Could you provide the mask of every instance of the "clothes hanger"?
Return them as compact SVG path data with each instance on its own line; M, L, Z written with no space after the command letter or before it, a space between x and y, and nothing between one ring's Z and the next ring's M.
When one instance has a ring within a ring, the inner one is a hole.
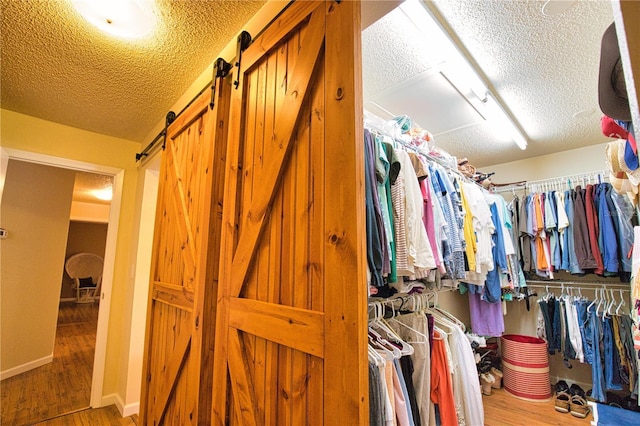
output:
M594 304L598 303L599 290L597 288L594 292L594 298L592 302L587 306L587 312L589 313L591 312L591 308L595 305Z
M376 330L372 330L376 336L388 343L394 348L399 349L392 343L394 343L400 346L399 350L401 355L396 358L405 355L412 355L414 352L414 348L406 342L391 328L382 315L377 315L373 322L370 323L370 330L372 326ZM392 302L390 305L392 309L393 313L392 317L395 317L395 307ZM397 355L395 351L393 355Z
M620 314L619 312L621 308L625 303L624 297L623 296L622 289L619 289L620 297L621 300L616 309L616 313L615 314L619 316Z

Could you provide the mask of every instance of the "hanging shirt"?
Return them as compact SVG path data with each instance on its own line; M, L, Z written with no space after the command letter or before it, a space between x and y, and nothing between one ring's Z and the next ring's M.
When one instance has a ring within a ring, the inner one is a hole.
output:
M529 219L527 207L530 199L530 195L527 195L522 201L519 206L519 229L520 249L522 253L522 267L524 271L531 271L531 240L532 234L529 233L528 228Z
M468 265L470 271L476 271L477 266L476 263L476 250L477 252L476 238L473 221L473 215L468 201L465 195L465 186L464 183L460 186L460 196L464 213L463 224L464 238L466 243L465 250Z
M380 287L384 285L382 274L383 263L384 259L383 248L383 243L378 220L381 222L381 218L379 208L379 200L377 196L375 180L375 163L373 143L373 139L370 132L366 128L364 133L365 155L365 204L367 247L367 261L369 270L371 274L371 284L376 287Z
M623 271L630 273L632 270L632 260L631 251L633 244L633 227L631 221L636 211L625 195L621 195L614 191L610 191L610 195L616 209L619 227L618 238L620 250L620 257Z
M572 193L574 211L573 222L574 249L580 269L594 269L598 266L592 252L589 240L589 232L587 220L587 215L585 207L585 191L578 185Z
M566 230L569 225L569 220L566 213L565 206L565 193L559 191L555 192L556 200L556 205L558 221L557 223L558 237L560 249L560 264L558 265L558 269L568 270L569 266L567 248Z
M603 251L602 251L604 271L617 274L619 265L618 260L618 245L617 238L613 222L613 215L609 208L607 201L607 189L610 189L610 184L606 183L602 183L597 187L596 195L599 199L598 208L598 217L600 225L600 239L602 242Z
M423 199L416 175L409 156L407 152L400 150L396 150L396 154L401 164L401 169L400 174L404 177L405 191L404 207L405 213L406 239L407 251L407 268L404 270L398 270L398 274L410 276L415 274L415 267L426 269L431 269L436 267L435 261L424 225L422 220L423 214Z
M477 185L463 181L462 185L472 214L474 232L476 237L476 268L473 272L482 274L481 284L486 278L486 273L494 268L494 264L492 250L492 235L495 231L495 229L488 203L484 196L483 192Z
M438 243L441 230L436 231L436 212L434 209L439 208L434 205L434 194L430 187L429 178L420 180L420 188L422 193L424 205L423 216L423 220L429 241L435 260L436 266L443 275L446 271L443 263L442 252L439 244Z
M431 369L431 399L433 403L438 404L439 408L441 423L443 425L457 425L458 422L453 395L453 390L449 365L447 358L445 344L445 336L436 330L434 330Z
M588 238L592 253L596 263L596 267L594 273L601 275L604 273L604 267L601 252L598 244L599 226L597 212L595 205L594 196L595 190L594 185L589 184L586 188L585 195L585 207L588 229Z

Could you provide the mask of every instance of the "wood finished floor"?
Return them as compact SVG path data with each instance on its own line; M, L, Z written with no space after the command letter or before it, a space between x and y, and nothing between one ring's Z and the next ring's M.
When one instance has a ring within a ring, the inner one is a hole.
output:
M584 420L567 413L566 414L555 411L553 400L546 402L530 402L518 399L508 394L502 389L493 389L491 395L487 396L483 396L483 401L485 413L485 426L532 426L530 425L543 426L551 425L560 426L588 426L593 418L590 413Z
M79 304L64 302L60 307L57 326L53 362L2 381L0 385L1 390L0 425L28 425L66 413L77 411L89 407L98 312L98 304Z
M114 425L120 426L137 425L138 415L122 418L114 405L97 409L88 409L89 404L98 310L98 304L85 304L63 303L60 309L53 362L49 364L0 382L1 394L0 425L38 425L57 426L68 425L72 426L81 425L91 426ZM584 419L580 419L568 414L562 414L555 411L553 401L542 403L527 402L513 397L502 390L493 389L492 395L483 397L486 426L548 425L567 426L590 425L591 415Z
M35 423L35 426L103 426L107 425L112 426L127 426L138 425L138 415L123 418L114 404L109 406L96 409L89 409L48 420L43 422Z

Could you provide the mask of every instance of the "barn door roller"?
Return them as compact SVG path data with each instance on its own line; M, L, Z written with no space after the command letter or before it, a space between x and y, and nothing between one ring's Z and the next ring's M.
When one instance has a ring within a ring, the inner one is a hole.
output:
M211 95L210 108L213 109L215 105L216 87L216 83L218 79L226 77L229 73L232 67L232 65L224 60L224 59L219 57L214 63L213 70L213 74L211 90Z
M165 121L165 128L163 132L164 133L164 137L163 141L162 150L164 150L166 145L167 133L167 129L170 124L175 120L177 116L176 116L175 112L171 111L169 111L166 116Z
M237 90L240 80L241 64L242 52L248 48L252 41L251 35L246 31L242 31L240 35L238 36L237 41L237 57L238 59L235 65L236 65L237 69L236 80L234 81L234 85Z

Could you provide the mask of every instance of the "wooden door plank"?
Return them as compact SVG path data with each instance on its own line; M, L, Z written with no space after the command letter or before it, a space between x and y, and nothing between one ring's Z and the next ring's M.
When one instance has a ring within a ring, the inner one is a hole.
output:
M194 240L191 229L191 224L188 215L185 203L185 192L180 182L180 173L177 167L177 163L173 161L174 167L172 171L174 173L175 181L173 188L173 196L170 201L176 220L174 224L177 228L181 237L180 243L181 247L182 258L184 262L185 272L187 275L187 279L184 285L189 287L193 286L194 275L195 271L195 260L196 256L195 251ZM166 149L167 155L175 158L174 144L169 144Z
M191 312L193 307L194 295L193 290L184 287L180 285L176 285L157 281L153 282L153 289L152 298L157 301Z
M270 27L269 31L263 34L252 43L243 54L242 61L242 67L248 70L265 54L273 49L283 41L291 33L297 28L305 23L309 14L319 7L323 7L322 2L312 1L302 1L294 3L285 10L277 19L273 26Z
M286 104L287 108L282 110L277 119L273 138L277 141L278 151L273 155L273 159L266 167L267 172L262 180L261 190L253 200L246 216L247 220L239 240L233 259L232 269L234 273L231 283L231 296L237 296L242 286L266 217L274 194L275 187L282 173L282 165L290 150L293 130L299 117L302 104L306 97L309 84L324 38L324 15L317 9L312 15L307 36L300 52L300 57L298 61L288 88Z
M309 292L309 229L310 225L309 208L312 201L309 196L310 178L310 135L311 103L316 87L318 73L316 72L312 77L310 84L312 91L306 101L296 130L297 134L294 147L296 160L290 163L293 179L296 183L293 209L292 210L292 222L295 231L293 242L293 257L294 285L292 289L292 306L305 310L310 309ZM307 413L307 393L308 387L307 354L300 351L292 351L291 376L291 420L293 425L306 423ZM301 28L298 40L304 40L306 28Z
M228 299L230 295L230 282L234 272L231 268L231 259L237 240L237 227L239 223L239 189L241 182L242 147L240 142L243 138L245 117L243 113L243 109L245 98L245 79L243 75L238 77L239 84L236 90L232 90L229 112L229 132L227 142L227 148L225 173L224 202L222 217L221 242L221 261L220 265L215 333L216 345L214 349L213 387L211 420L213 425L227 425L227 409L230 402L229 395L228 356L229 332L228 315L229 317ZM229 418L233 418L233 411Z
M231 379L235 411L241 425L252 426L258 424L256 413L256 409L254 393L254 387L251 378L250 372L247 367L247 362L244 355L244 350L241 345L241 341L237 331L230 331L229 336L229 371Z
M325 191L324 182L325 165L324 160L325 131L324 108L325 99L324 66L318 74L311 100L311 109L312 113L310 123L311 134L310 195L313 201L309 208L310 227L309 232L309 265L308 269L310 310L318 311L324 311L324 293L323 289L324 259L324 195ZM313 424L323 425L324 421L323 416L323 360L316 357L309 357L308 362L309 387L308 392L308 417L313 420Z
M325 349L324 376L324 421L326 425L341 425L343 421L334 415L338 413L355 424L364 424L368 416L368 379L366 347L366 289L363 284L366 274L365 253L364 196L364 163L362 113L360 2L344 1L340 3L327 2L326 40L325 49L326 114L325 141L325 164L330 165L325 172L325 270L324 277L326 336L326 342L349 342L349 344L327 345Z
M286 306L293 306L293 302L295 283L295 272L294 268L295 256L295 217L294 213L296 184L295 175L295 165L297 161L297 126L292 137L293 141L287 164L283 166L283 175L280 181L279 190L282 194L282 209L281 214L282 218L281 251L280 291L279 304ZM285 426L292 426L293 402L293 372L292 368L293 350L287 345L279 345L278 350L277 380L278 384L277 394L279 397L277 401L277 424ZM287 49L286 76L293 76L298 62L300 50L300 30L288 38L286 45ZM288 85L291 81L286 79L287 88L284 94L284 100L289 89ZM301 116L298 125L303 120ZM286 104L281 107L287 108Z
M178 378L181 368L185 361L189 353L189 349L192 335L188 332L181 332L176 337L175 344L173 347L173 356L163 372L158 371L151 374L162 375L162 380L154 396L155 400L155 408L153 413L153 420L149 423L158 425L161 424L167 405L169 398Z
M320 357L324 355L324 313L254 300L238 298L230 298L229 303L230 314L229 319L229 326L280 344L285 344L294 349Z

